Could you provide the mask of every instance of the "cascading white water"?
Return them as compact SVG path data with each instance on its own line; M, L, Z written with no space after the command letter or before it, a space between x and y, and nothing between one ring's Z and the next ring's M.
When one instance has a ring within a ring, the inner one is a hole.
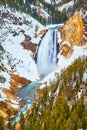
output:
M56 67L57 63L57 53L58 52L57 48L58 50L57 45L58 47L57 40L57 36L56 32L57 30L53 28L54 29L50 28L52 29L49 29L43 38L38 49L37 56L37 65L42 75L46 75L53 71Z

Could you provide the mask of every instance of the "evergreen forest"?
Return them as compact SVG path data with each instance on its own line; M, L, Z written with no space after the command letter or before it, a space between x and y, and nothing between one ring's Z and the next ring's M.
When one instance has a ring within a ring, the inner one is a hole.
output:
M64 9L63 11L59 11L58 8L64 6L62 5L66 4L72 0L68 0L60 1L57 5L55 0L52 0L51 4L50 4L46 2L44 1L46 0L37 0L39 1L35 0L0 0L0 3L6 7L8 6L9 7L13 9L11 10L17 10L23 12L24 12L30 15L40 22L44 25L53 24L64 23L70 16L74 14L75 11L79 10L87 4L86 0L74 0L74 4L72 8L72 6L67 9L68 10ZM45 10L49 15L48 19L38 15L38 10L43 8L43 10Z
M86 56L80 57L77 59L69 66L65 69L62 70L60 75L56 73L55 74L55 82L49 81L50 83L48 87L46 84L46 86L39 95L38 99L35 100L31 109L29 110L28 111L26 115L23 115L21 112L20 118L20 122L19 120L20 126L20 130L76 130L80 129L85 130L87 129L87 57ZM15 123L13 127L10 122L8 125L4 126L4 121L1 116L0 121L0 130L8 129L9 130L15 130L15 128L16 124Z

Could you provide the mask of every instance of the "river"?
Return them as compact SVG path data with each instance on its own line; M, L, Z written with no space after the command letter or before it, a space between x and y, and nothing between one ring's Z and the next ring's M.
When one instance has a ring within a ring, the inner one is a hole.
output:
M41 79L39 80L42 80L42 76L44 78L46 76L54 70L54 69L57 65L57 55L59 51L59 44L57 42L57 36L58 26L55 26L49 29L48 30L40 42L37 54L37 66L41 73ZM37 82L33 82L27 85L23 88L22 88L18 94L18 97L25 101L25 104L17 114L15 118L16 119L11 120L12 125L13 124L18 121L19 121L20 117L20 113L23 112L21 113L26 114L27 110L31 108L32 106L33 100L34 102L35 97L38 97L38 95L37 91L41 85L41 82L39 81L35 81Z

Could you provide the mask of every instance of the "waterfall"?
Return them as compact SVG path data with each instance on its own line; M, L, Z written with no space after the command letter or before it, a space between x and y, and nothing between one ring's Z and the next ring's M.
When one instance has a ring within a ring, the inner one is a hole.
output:
M42 41L40 43L37 54L37 65L42 75L44 75L44 76L48 74L54 70L56 68L57 64L57 56L58 50L57 35L57 31L56 27L54 30L54 28L50 28L50 30L49 28L45 35L42 39Z

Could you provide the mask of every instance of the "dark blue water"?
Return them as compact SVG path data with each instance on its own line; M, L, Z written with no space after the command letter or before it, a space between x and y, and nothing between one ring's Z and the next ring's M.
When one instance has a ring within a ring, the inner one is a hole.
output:
M25 101L25 103L23 107L21 109L17 114L13 120L11 120L11 124L14 125L16 121L17 123L20 119L20 115L22 111L23 114L27 114L26 113L32 106L33 100L34 102L35 97L38 97L38 92L37 92L41 84L42 83L37 82L39 83L35 82L31 82L33 83L30 83L23 88L19 91L18 95L21 99Z
M41 78L42 78L48 74L53 71L57 64L57 59L58 47L56 31L57 31L57 27L55 26L54 28L50 28L45 35L41 42L38 50L37 59L37 65L42 75ZM26 114L27 111L30 107L31 109L32 104L35 99L35 97L38 97L38 93L37 91L41 85L41 82L40 84L38 80L37 82L33 82L27 85L23 88L22 88L18 94L19 98L20 98L25 101L25 104L24 105L18 113L12 123L13 123L17 122L20 118L20 114L21 112L25 114Z
M32 102L34 98L34 97L38 95L37 91L41 84L42 83L33 82L27 85L23 88L21 90L18 94L19 97L26 101L26 104L30 103L31 105L32 103Z

